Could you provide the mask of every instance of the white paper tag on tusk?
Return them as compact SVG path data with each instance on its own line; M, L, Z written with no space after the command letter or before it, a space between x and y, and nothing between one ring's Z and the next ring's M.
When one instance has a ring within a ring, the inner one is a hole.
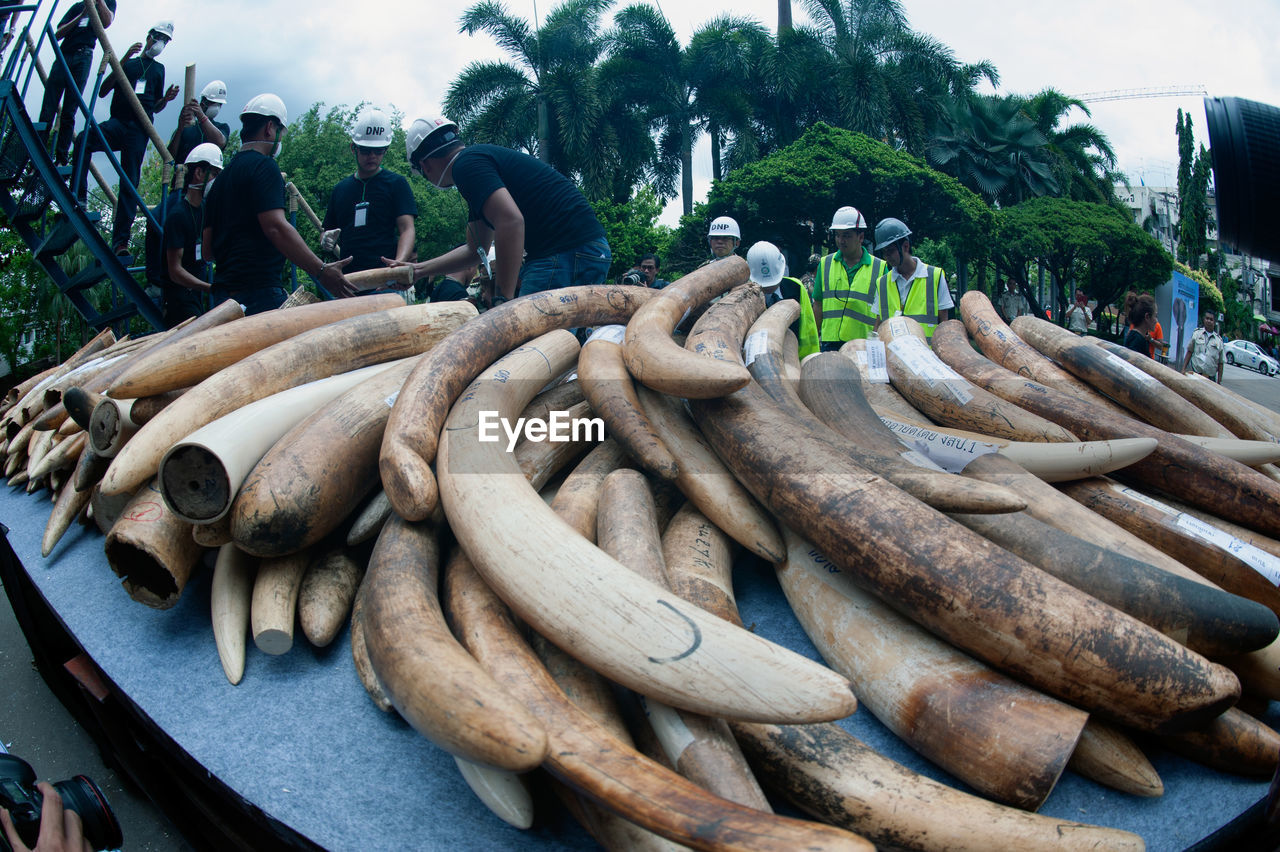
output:
M903 443L921 453L941 469L951 473L960 473L973 459L999 451L997 445L940 433L922 426L902 423L881 417L882 421Z
M889 345L889 350L902 361L907 370L927 384L931 390L940 386L954 398L959 405L965 405L973 399L970 384L953 369L941 361L928 347L925 341L913 336L895 338Z
M767 353L768 343L768 332L762 329L746 337L743 348L744 361L747 367L751 366L755 359Z
M386 404L389 408L393 407L398 398L399 392L399 389L389 396L384 400Z
M590 334L586 342L589 343L596 340L602 340L622 345L625 338L625 326L617 324L596 327Z
M1160 381L1129 362L1123 358L1107 351L1106 356L1109 365L1113 366L1125 373L1132 378L1144 384L1163 385Z
M865 344L866 350L863 354L865 361L865 372L867 380L871 383L888 384L890 380L887 367L887 356L884 341L873 339L867 339Z

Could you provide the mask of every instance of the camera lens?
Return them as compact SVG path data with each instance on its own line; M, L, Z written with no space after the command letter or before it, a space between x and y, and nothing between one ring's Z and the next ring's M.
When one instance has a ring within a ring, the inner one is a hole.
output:
M61 796L65 807L75 811L80 817L83 827L84 836L95 850L117 849L123 844L122 831L117 819L102 791L90 778L84 775L78 775L70 779L52 784Z
M1280 195L1280 108L1236 97L1208 97L1204 102L1212 152L1219 232L1224 241L1234 244L1244 253L1275 262L1280 260L1280 239L1277 235L1280 219L1275 202Z

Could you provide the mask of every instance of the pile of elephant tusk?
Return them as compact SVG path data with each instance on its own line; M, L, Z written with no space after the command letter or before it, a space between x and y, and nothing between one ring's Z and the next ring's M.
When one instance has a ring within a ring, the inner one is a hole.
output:
M246 318L232 301L170 331L130 340L104 332L66 361L10 391L0 418L8 483L53 495L42 551L47 558L76 520L102 529L107 562L137 602L171 608L196 572L212 569L212 645L231 684L242 683L249 651L288 653L296 632L323 647L349 629L353 666L372 700L453 756L464 779L499 819L527 828L534 814L523 773L548 771L567 807L604 846L780 849L1144 849L1139 835L1035 814L1066 768L1134 796L1161 796L1164 784L1138 744L1152 741L1219 770L1266 778L1280 761L1280 737L1238 704L1280 698L1280 416L1226 390L1031 317L1006 325L979 291L929 337L908 317L886 319L874 338L796 361L791 300L768 308L741 258L704 265L662 291L606 285L539 292L480 314L467 302L407 306L394 294L315 303ZM734 558L774 566L780 589L826 666L743 629L731 585ZM888 760L834 724L861 705L920 753L977 793L952 789ZM786 799L812 819L775 815L764 791ZM675 330L688 315L699 316L686 339Z

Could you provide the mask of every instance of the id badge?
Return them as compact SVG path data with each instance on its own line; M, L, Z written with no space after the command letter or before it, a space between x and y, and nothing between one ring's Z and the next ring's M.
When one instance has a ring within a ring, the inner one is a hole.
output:
M135 83L135 94L144 94L146 87L146 76L142 75Z
M364 227L367 223L367 215L370 204L367 202L362 202L355 205L354 212L354 227Z
M197 241L194 246L195 252L195 260L200 263L203 260L202 255L202 241Z
M81 28L88 28L91 22L90 21L87 12L84 12L77 26Z

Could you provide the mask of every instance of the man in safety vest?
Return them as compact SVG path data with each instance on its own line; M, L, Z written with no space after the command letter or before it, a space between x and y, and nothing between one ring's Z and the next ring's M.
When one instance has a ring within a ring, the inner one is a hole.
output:
M887 264L871 255L864 243L867 226L865 218L856 208L846 205L835 212L829 229L838 250L821 259L814 285L813 302L817 307L821 350L837 350L845 341L868 338L879 322L892 316L900 310L900 301L897 289L890 284Z
M788 270L784 255L773 243L762 241L754 244L747 252L751 280L760 285L764 293L766 308L786 299L796 299L800 304L800 317L789 327L799 340L799 357L803 358L818 351L817 328L811 303L806 289L798 279L787 277Z
M927 337L932 337L937 324L948 319L950 309L955 306L943 272L940 268L925 264L911 253L910 230L902 221L891 217L880 220L875 230L876 253L891 266L890 276L896 287L904 315L920 323Z

